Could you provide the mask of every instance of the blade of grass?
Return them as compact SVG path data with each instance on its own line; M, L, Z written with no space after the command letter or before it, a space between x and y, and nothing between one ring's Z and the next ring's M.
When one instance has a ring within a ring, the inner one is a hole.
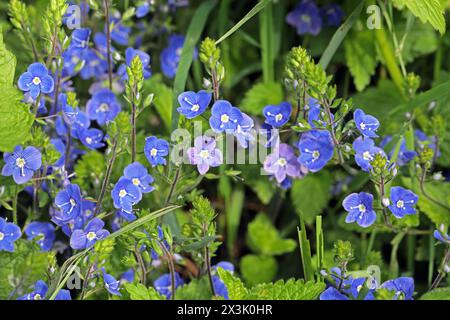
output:
M266 5L272 1L273 0L262 0L256 4L242 19L231 28L215 42L218 44L226 39L231 35L237 30L254 16L260 12Z
M234 245L237 238L237 235L242 213L245 196L243 187L239 187L231 193L231 202L227 210L226 220L227 222L227 246L230 256L234 256L233 253Z
M359 5L358 5L347 19L338 29L333 36L330 42L324 52L319 62L319 64L323 67L324 71L328 66L331 61L337 50L340 46L349 31L355 22L359 17L366 1L361 1Z
M200 38L206 23L207 18L217 2L216 0L210 0L202 3L198 8L195 13L187 30L185 41L177 70L176 76L174 82L174 102L172 106L172 132L178 127L178 120L179 116L176 110L178 106L177 98L179 94L183 92L185 88L188 75L193 59L195 47Z
M301 228L297 228L298 232L299 241L301 258L302 262L303 269L305 281L314 280L314 273L312 265L310 242L307 238L305 225L301 216L300 218Z
M263 80L265 83L274 81L274 55L273 57L274 50L273 48L274 42L273 17L272 4L268 3L265 7L259 14L260 32L261 54L262 62Z
M324 238L322 226L322 216L316 216L316 248L317 268L318 272L322 269L324 253Z

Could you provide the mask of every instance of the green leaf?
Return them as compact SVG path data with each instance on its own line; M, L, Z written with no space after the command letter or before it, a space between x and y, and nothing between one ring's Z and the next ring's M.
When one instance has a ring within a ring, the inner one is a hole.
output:
M92 150L83 155L80 160L76 162L75 169L75 176L74 183L78 184L83 190L98 190L101 182L103 179L104 173L106 168L106 164L104 155L98 151Z
M245 299L248 293L248 289L247 289L239 278L235 276L230 272L219 267L217 270L218 273L220 278L224 283L227 288L230 301L231 300L241 300Z
M440 0L393 0L393 3L398 7L402 9L406 6L410 11L424 23L429 23L437 30L442 34L444 34L446 29L446 25L443 7L439 1Z
M234 244L237 238L242 212L245 196L244 188L238 186L232 193L229 208L227 206L227 213L226 217L227 223L227 246L230 252L233 252Z
M199 279L192 279L189 283L177 288L176 293L175 300L210 300L212 295L211 296L211 291L209 283L207 277L203 277Z
M425 294L421 296L419 300L450 300L450 287L447 287L443 288L439 288L426 293Z
M0 87L11 87L13 84L15 72L16 64L17 63L16 58L11 52L6 49L3 40L3 32L0 26Z
M29 112L29 108L27 104L21 102L23 99L23 93L13 87L7 86L0 89L0 152L7 152L12 151L14 147L29 139L30 129L34 121L34 116Z
M147 288L142 284L136 284L126 283L124 286L127 291L130 295L131 300L165 300L165 296L164 296L160 294L152 287Z
M330 190L332 182L332 178L330 172L323 171L316 174L310 174L301 179L294 180L291 191L291 200L296 210L297 214L301 214L304 220L307 224L313 223L317 215L320 214L327 205L331 196Z
M291 239L282 239L277 229L272 224L267 215L260 213L256 217L248 226L247 238L247 242L249 246L254 252L266 255L278 255L293 251L296 247L296 242Z
M274 59L275 61L273 45L274 47L274 35L273 28L274 30L273 15L272 4L269 2L264 9L260 12L259 16L260 32L261 54L263 70L263 74L264 82L266 83L274 80Z
M262 284L252 288L249 297L250 299L263 300L315 300L325 288L325 283L310 281L305 283L303 279L298 280L292 279L286 280L288 281L280 280L274 283Z
M263 256L250 254L243 257L240 262L240 269L243 277L245 281L248 285L252 286L266 282L271 282L276 275L278 267L277 262L275 258L271 256Z
M171 126L172 108L173 110L174 95L172 89L165 85L162 78L162 74L153 75L153 76L144 82L144 92L151 92L154 96L152 102L165 125L168 130L170 130Z
M353 32L351 37L347 37L344 43L346 62L351 74L354 78L355 85L358 91L362 91L370 83L371 77L374 73L377 65L376 54L376 50L374 42L374 37L372 31L362 31Z
M254 115L260 115L264 107L268 105L273 105L281 103L283 100L283 92L282 87L280 83L270 82L265 83L259 83L253 86L250 90L246 92L245 96L241 103L240 108L245 112Z

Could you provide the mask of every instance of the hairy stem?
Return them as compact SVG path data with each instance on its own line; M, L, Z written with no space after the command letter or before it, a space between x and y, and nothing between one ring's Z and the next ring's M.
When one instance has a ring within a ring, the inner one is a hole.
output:
M170 202L180 176L182 166L181 165L177 168L173 182L171 183L171 187L168 195L166 199L164 207L165 206L167 206Z

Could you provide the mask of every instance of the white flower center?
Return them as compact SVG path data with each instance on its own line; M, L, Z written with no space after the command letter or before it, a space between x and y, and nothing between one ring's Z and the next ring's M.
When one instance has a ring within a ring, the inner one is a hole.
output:
M2 241L5 237L4 233L0 232L0 241Z
M36 294L34 297L34 300L42 300L42 298L40 294Z
M109 105L105 103L102 103L99 107L99 111L104 112L110 111L109 110Z
M200 106L198 104L194 104L193 106L192 104L191 111L196 112L200 109Z
M96 237L96 233L91 231L92 232L89 232L86 236L86 238L90 241L94 240Z
M69 201L71 205L71 206L75 206L76 204L76 202L72 197Z
M360 286L357 286L357 292L361 292L359 291L361 290L363 286L362 285L358 285Z
M17 158L16 161L16 165L20 168L22 169L25 165L26 164L25 159L21 158Z
M364 204L360 204L359 203L358 208L361 213L365 213L366 211L366 206Z
M229 121L229 116L227 114L223 114L221 117L221 122L226 123L230 122Z
M360 124L361 129L364 130L365 130L366 126L366 124L362 122Z
M396 204L397 208L403 208L404 206L404 201L400 200L398 200Z
M133 184L137 186L141 185L140 184L140 180L137 178L133 178L135 179L132 179Z
M276 122L278 122L282 120L283 119L283 115L280 113L276 115L275 118Z
M127 194L126 190L122 189L121 191L120 189L119 196L120 197L122 198L125 197Z
M156 148L152 148L150 152L151 156L153 156L153 157L157 155L158 150Z
M210 154L208 150L201 150L199 154L200 154L200 157L204 159L208 158Z
M320 156L320 152L317 150L313 151L312 154L313 160L317 160Z
M92 144L92 138L88 137L87 136L86 141L88 144Z
M41 79L38 77L34 77L32 81L34 83L32 84L39 85L41 83Z
M280 166L284 166L288 163L287 162L285 158L279 158L278 161L277 161Z
M370 153L369 151L365 151L363 154L363 159L367 161L372 160L373 158Z

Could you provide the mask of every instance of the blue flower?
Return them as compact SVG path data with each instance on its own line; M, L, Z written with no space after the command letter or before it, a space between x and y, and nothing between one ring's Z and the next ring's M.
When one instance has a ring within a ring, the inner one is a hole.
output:
M101 219L97 218L93 218L92 220L87 223L84 229L78 229L73 231L70 240L70 245L73 249L77 250L89 248L93 246L97 241L106 238L110 234L108 230L103 229L105 223Z
M255 140L256 131L253 129L254 125L254 122L252 118L246 114L242 112L243 119L242 120L240 124L239 123L235 132L234 131L234 136L235 136L239 144L242 148L248 148L250 142Z
M82 199L80 189L78 185L74 184L69 184L66 189L59 192L56 196L55 200L55 204L61 211L61 215L57 218L62 222L67 222L71 220L80 215L82 206Z
M110 25L114 24L114 26L111 32L111 39L117 43L117 44L125 46L128 44L129 39L129 35L131 31L131 28L123 25L121 21L120 17L111 17L110 20Z
M376 219L376 214L373 208L373 197L370 193L363 192L358 193L353 193L349 195L344 199L342 204L344 208L348 213L345 222L348 223L357 222L359 226L364 228L368 227L374 223Z
M77 108L73 111L76 115L73 123L69 124L65 121L63 117L57 117L55 123L55 127L56 131L59 136L66 136L68 132L68 125L71 129L71 134L73 138L80 139L81 133L88 129L91 123L87 114L83 112Z
M210 126L214 131L219 132L233 133L237 130L237 126L242 122L243 118L242 112L236 107L233 107L229 101L223 100L219 100L214 103L211 112L211 116L209 120Z
M133 59L138 55L142 63L144 80L150 77L151 76L150 63L150 56L146 53L140 50L137 50L130 47L126 49L125 54L126 65L124 64L121 65L118 70L117 73L124 81L128 79L128 75L126 70L127 66L130 67Z
M58 153L60 154L60 158L53 164L55 167L61 167L63 166L65 161L65 157L66 147L62 139L56 138L55 139L51 139L50 141L55 148Z
M70 50L83 50L87 48L88 46L91 30L88 28L82 28L78 29L75 29L72 34L71 39L71 41L69 47Z
M324 120L324 114L322 109L318 100L313 98L309 98L308 105L304 108L308 109L308 122L311 127L313 128L317 127L315 122L319 122L322 126L326 126L326 122Z
M121 177L114 187L111 192L111 196L113 199L114 207L117 209L121 209L128 213L132 213L133 205L137 204L142 198L142 193L140 187L134 184L133 181L124 177Z
M18 85L19 89L25 92L30 92L30 96L35 100L41 92L48 94L53 92L54 88L54 82L53 78L49 73L46 67L41 63L32 63L28 68L26 72L21 75L18 81Z
M9 223L4 219L0 217L0 251L3 251L14 252L14 245L13 243L21 237L21 231L19 227L13 223Z
M373 140L369 138L358 137L353 143L353 148L355 151L355 160L359 167L360 166L363 171L369 172L372 168L371 162L374 160L376 154L381 154L385 156L384 151L380 148L375 146L375 144Z
M101 270L103 274L104 285L108 292L114 295L121 296L120 289L120 281L115 279L113 276L107 273L106 274L105 268L102 267Z
M110 121L114 120L117 115L121 110L121 106L116 97L112 91L108 89L102 89L96 92L95 92L91 99L87 103L87 113L90 119L97 120L99 125L103 125Z
M40 151L34 147L27 147L24 149L20 146L16 146L13 153L9 153L5 152L3 156L5 164L2 170L2 176L13 176L14 181L18 184L23 184L29 181L33 176L35 171L39 170L42 164L42 159Z
M160 294L165 296L168 299L170 299L172 295L171 288L172 281L171 280L171 275L169 274L165 274L157 278L154 282L154 287ZM184 284L184 282L180 275L177 273L174 274L175 278L175 288L177 288L182 285Z
M229 298L228 294L228 290L225 284L218 275L213 275L212 277L214 290L216 294L216 295L221 296L225 299L228 300ZM225 261L220 261L217 265L213 266L213 269L216 270L219 268L221 268L230 272L233 273L235 269L233 264L229 262Z
M409 277L399 277L399 278L391 280L389 280L385 282L381 285L381 288L385 288L389 290L390 291L394 291L395 293L395 299L398 300L413 300L414 288L414 282L413 278Z
M133 268L131 268L129 269L123 273L122 274L120 278L120 282L127 282L131 283L134 282L135 276L135 272Z
M416 152L412 150L408 150L406 145L406 141L403 137L402 143L401 141L400 148L398 153L397 162L396 160L397 165L402 166L408 164L417 154ZM387 136L381 141L380 146L382 147L386 146L392 139L392 137L388 136ZM389 154L389 156L391 159L395 151L396 148L395 145Z
M48 291L48 287L46 283L42 280L38 280L35 284L34 289L32 292L22 296L17 299L18 300L43 300L45 297ZM67 290L62 289L58 293L55 298L55 300L71 300L70 292Z
M169 39L169 46L162 51L160 56L161 66L162 71L165 76L169 78L173 78L175 76L181 56L182 51L184 44L186 38L182 35L171 35ZM194 52L194 58L195 60L198 54L197 49Z
M351 299L333 287L330 287L321 293L321 294L319 298L321 300L349 300Z
M45 100L44 96L42 96L39 102L38 111L37 109L38 115L43 115L47 114L48 111L46 107ZM30 92L25 92L24 94L24 98L23 102L27 103L34 106L36 103L36 99L33 99Z
M321 8L321 13L326 24L330 26L339 26L341 23L343 19L344 15L344 13L342 9L339 5L335 4L328 4Z
M134 185L139 187L142 193L148 193L154 190L154 186L149 185L155 181L152 176L148 174L148 172L144 165L138 162L134 162L126 167L124 170L124 177L132 181Z
M286 102L283 102L278 105L268 105L263 109L263 113L266 119L265 122L273 127L278 128L282 126L288 122L291 115L292 107L290 103Z
M150 11L150 5L146 2L137 7L136 12L135 14L137 18L142 18L146 16Z
M432 149L435 153L437 151L437 155L435 156L439 157L441 154L440 150L436 150L436 136L428 137L425 133L420 130L416 129L415 132L415 140L421 150L423 150L425 146Z
M274 176L278 183L280 184L288 177L295 178L301 176L301 167L295 155L294 150L290 145L282 143L278 147L273 153L269 154L266 158L264 162L264 171Z
M98 129L93 128L85 130L84 130L79 134L79 138L82 143L87 147L91 149L98 149L103 147L106 145L102 142L103 140L103 132Z
M287 15L286 20L288 24L296 28L297 34L301 35L308 34L316 35L320 33L322 25L322 18L320 14L320 11L316 4L311 0L303 0Z
M302 134L301 138L298 144L300 151L300 156L297 160L305 167L312 172L318 172L327 164L329 160L333 157L334 147L330 132L325 130L312 130Z
M377 130L380 124L378 120L374 117L370 115L366 115L363 110L357 108L354 112L354 120L357 128L365 137L374 138L379 137L376 133Z
M80 74L81 78L85 80L95 77L95 78L99 78L106 73L108 69L108 65L106 60L101 57L92 49L88 48L82 53L81 60L86 62L82 69L81 68Z
M54 226L50 223L46 222L32 222L25 228L25 233L27 236L28 240L36 239L37 244L41 247L42 251L48 251L52 248L55 237L55 230Z
M445 244L450 245L450 236L445 232L445 228L444 225L441 225L439 229L435 230L433 234L436 239L441 242Z
M146 157L149 162L153 167L159 165L165 165L166 161L165 157L169 154L169 143L163 139L159 139L154 136L150 136L152 137L147 137L145 142L144 151Z
M198 172L202 175L206 174L210 167L216 167L220 166L223 162L223 155L220 149L216 148L216 142L214 138L205 135L196 137L194 141L194 147L192 147L187 150L187 154L190 164L197 165Z
M204 112L207 108L211 101L212 97L211 93L206 91L202 90L197 93L190 91L185 92L181 93L178 97L178 101L180 106L177 110L180 114L184 115L187 119L191 119L196 117Z
M389 210L393 213L394 216L398 218L402 218L406 215L416 214L416 210L414 207L418 200L418 196L411 191L401 187L392 187L390 192L390 196L392 204L388 206Z

